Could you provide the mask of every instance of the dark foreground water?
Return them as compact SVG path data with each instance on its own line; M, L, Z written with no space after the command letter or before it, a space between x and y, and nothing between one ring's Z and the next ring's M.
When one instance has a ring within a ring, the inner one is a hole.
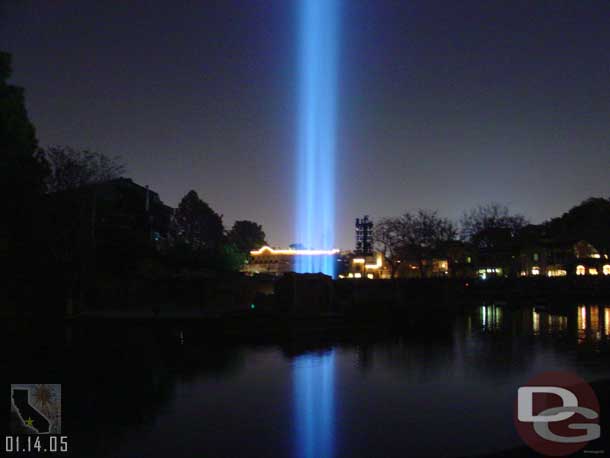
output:
M284 337L239 344L199 331L197 326L101 324L40 328L19 327L5 345L1 367L6 382L62 383L64 434L69 435L73 456L136 457L346 457L465 456L504 450L522 444L514 429L512 415L517 387L539 372L549 370L569 370L590 381L610 378L607 349L610 332L610 307L599 305L575 305L556 310L490 305L469 308L456 316L433 316L411 329L403 328L399 322L391 333L346 332L339 338L297 331Z

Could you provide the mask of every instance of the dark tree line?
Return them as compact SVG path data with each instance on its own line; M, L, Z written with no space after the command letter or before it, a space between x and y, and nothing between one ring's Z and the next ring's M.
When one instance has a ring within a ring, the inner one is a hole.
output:
M516 245L522 243L537 243L541 241L551 241L575 243L583 239L604 252L610 250L610 198L588 198L561 216L537 225L531 225L523 215L511 213L507 206L496 203L481 205L464 213L458 225L440 216L435 211L421 210L398 217L382 218L375 224L373 236L376 249L382 253L390 269L390 274L394 276L401 261L407 259L417 262L422 273L422 261L433 256L436 251L447 243L452 241L466 243L478 250L486 251L500 250L509 251Z
M527 223L523 216L510 214L509 209L499 204L494 203L481 206L465 213L462 218L459 226L448 219L440 216L434 211L421 209L413 213L407 212L399 217L382 218L374 227L373 236L375 246L382 254L390 269L390 275L394 277L401 261L407 259L415 261L418 265L419 272L423 275L424 270L424 261L437 253L449 242L460 240L468 242L479 248L487 248L500 247L507 239L512 240Z
M83 291L83 284L93 282L92 277L100 275L104 269L124 279L135 274L147 265L146 269L156 271L200 269L235 270L243 264L249 251L264 244L265 235L260 225L250 221L237 221L229 231L224 228L221 217L193 191L187 192L172 216L167 242L162 250L152 244L125 243L96 247L95 221L96 209L100 210L103 203L95 198L94 186L121 177L126 168L119 158L111 158L99 152L65 146L54 146L43 149L39 148L34 127L27 114L23 89L8 82L11 75L11 59L9 54L0 52L0 178L4 216L0 221L0 255L4 265L10 266L6 295L17 310L25 310L38 303L40 309L53 310L50 301L57 297L61 307L76 297L74 291Z
M170 233L174 252L184 259L190 259L189 265L220 268L226 270L237 270L243 265L247 258L249 251L260 247L265 244L265 234L261 225L251 221L244 220L235 222L231 229L227 231L224 227L221 215L217 214L208 204L201 199L195 191L191 190L181 200L175 212L171 225Z
M395 276L398 266L402 259L409 258L413 259L418 263L421 273L423 269L423 263L429 253L439 249L442 244L457 237L457 230L454 224L446 218L440 217L436 211L420 210L414 213L407 212L400 217L386 218L379 221L374 227L373 236L375 247L381 252L390 268L391 277Z

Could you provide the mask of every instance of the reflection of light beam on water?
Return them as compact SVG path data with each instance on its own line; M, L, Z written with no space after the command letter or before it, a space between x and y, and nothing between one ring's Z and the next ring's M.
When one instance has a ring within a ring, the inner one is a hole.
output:
M294 456L300 458L329 458L333 456L334 419L334 351L321 355L304 355L295 359L293 368L295 431L296 436Z
M334 249L334 193L336 104L337 0L300 0L299 25L299 99L296 186L296 225L295 234L296 240L308 249ZM322 272L329 275L334 275L333 257L327 256L316 257L305 256L297 259L295 268L297 272Z

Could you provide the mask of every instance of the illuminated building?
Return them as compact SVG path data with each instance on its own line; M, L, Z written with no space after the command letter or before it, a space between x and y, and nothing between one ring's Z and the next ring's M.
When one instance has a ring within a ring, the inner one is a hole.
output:
M605 255L601 255L595 247L585 240L560 242L552 241L541 241L536 244L521 248L519 254L520 276L543 276L550 277L583 276L610 275L610 265L604 274Z
M487 279L491 277L501 277L503 274L503 269L499 267L487 267L485 268L481 268L477 270L477 276L483 280Z
M382 278L391 278L387 268L384 264L382 255L379 253L374 253L368 256L362 256L354 255L351 259L346 277L349 278L377 279Z
M312 258L318 258L324 260L320 265L329 262L336 263L339 249L321 250L295 249L291 248L287 249L275 249L268 246L264 246L257 250L252 250L248 261L242 269L243 272L250 275L257 274L267 274L277 276L290 272L295 272L297 266L303 257Z

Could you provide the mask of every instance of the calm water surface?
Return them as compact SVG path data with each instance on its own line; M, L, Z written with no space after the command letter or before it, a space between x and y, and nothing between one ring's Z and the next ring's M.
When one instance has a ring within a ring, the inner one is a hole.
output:
M462 456L497 451L521 445L512 423L512 409L517 387L542 370L571 370L589 381L610 378L606 345L610 331L610 306L572 306L550 314L544 309L490 305L471 308L454 318L432 317L416 330L375 336L361 334L334 341L304 336L261 344L228 344L204 337L194 329L173 327L160 329L132 326L69 328L61 343L31 350L35 367L17 366L4 360L22 381L41 377L41 366L48 382L63 384L63 424L80 456L121 457L349 457Z

